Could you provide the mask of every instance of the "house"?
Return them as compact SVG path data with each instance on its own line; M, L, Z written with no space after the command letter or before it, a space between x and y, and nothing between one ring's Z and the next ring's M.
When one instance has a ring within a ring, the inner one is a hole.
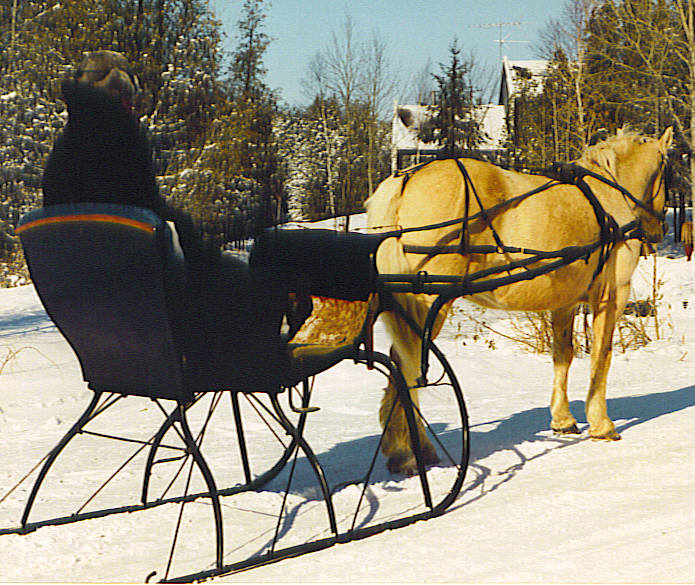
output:
M502 66L500 88L498 103L504 107L505 113L505 117L509 120L514 98L520 93L522 89L529 89L532 93L541 91L548 64L548 60L523 60L511 61L505 55L502 60Z
M420 130L426 127L432 117L430 106L422 105L400 105L396 103L392 123L392 172L419 162L424 158L436 156L442 147L436 142L423 142L419 137ZM505 130L505 111L503 106L493 104L477 105L474 110L474 114L482 127L485 138L477 150L482 153L495 156L504 150ZM406 155L408 163L404 165Z
M548 62L544 60L511 61L505 55L502 60L502 68L498 104L488 104L476 106L474 113L482 125L486 139L477 150L496 159L505 152L505 139L514 131L513 108L514 98L523 90L540 91ZM421 129L426 127L432 116L430 107L425 105L400 105L396 103L394 107L394 115L392 121L392 155L391 166L393 172L438 154L441 148L435 141L426 143L418 138Z

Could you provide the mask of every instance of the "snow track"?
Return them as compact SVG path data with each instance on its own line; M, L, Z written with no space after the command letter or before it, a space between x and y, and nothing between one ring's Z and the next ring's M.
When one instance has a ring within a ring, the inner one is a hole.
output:
M499 337L492 351L484 341L461 336L455 321L447 325L438 343L455 368L465 394L471 423L471 463L461 496L442 517L218 580L233 582L692 582L695 578L692 556L695 539L695 442L695 262L659 257L658 268L663 284L660 312L667 321L663 338L635 351L615 352L608 383L608 409L624 439L614 443L593 442L585 435L558 438L547 430L552 370L551 358L527 353L518 345ZM4 436L0 454L0 498L52 447L82 411L90 397L73 354L43 312L32 286L0 290L0 364L13 351L0 374L0 426ZM176 510L164 505L152 510L44 528L28 535L0 535L0 581L58 581L125 582L142 581L168 551ZM377 409L382 381L347 362L317 377L314 402L322 411L309 417L307 431L316 450L326 458L328 475L346 476L378 434ZM85 440L68 449L56 465L32 515L33 519L63 514L91 473L108 474L114 457ZM226 528L226 551L238 547L257 551L270 537L264 524L281 497L281 482L276 480L263 492L225 498L222 505L236 511L237 524ZM376 478L367 494L380 514L389 515L421 504L416 479L390 476L381 457ZM212 562L212 524L207 502L199 501L186 521L181 560L200 567ZM300 474L289 498L292 526L305 534L319 533L324 525L313 517L324 510ZM571 368L569 392L581 428L586 429L583 402L589 374L589 359L578 357ZM0 527L17 525L29 486L26 482L0 503ZM127 399L114 423L121 430L133 425L153 407L145 400ZM210 463L223 460L235 448L231 425L220 422ZM647 285L652 258L641 262L634 289ZM138 480L136 469L115 492L123 496ZM348 486L337 494L338 505L358 490ZM384 331L377 325L376 345L387 347ZM122 503L137 503L137 491L124 496ZM488 321L506 319L510 316L489 314Z

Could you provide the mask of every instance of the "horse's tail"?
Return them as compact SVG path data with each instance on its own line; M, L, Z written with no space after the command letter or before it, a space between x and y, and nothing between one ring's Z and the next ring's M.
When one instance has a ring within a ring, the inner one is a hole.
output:
M365 204L367 211L367 225L370 230L382 232L391 231L399 227L398 210L403 190L403 177L391 176L383 181ZM380 273L408 273L412 271L399 238L392 237L385 240L380 246L377 253L377 267Z
M389 231L398 227L398 209L403 190L403 176L390 176L379 184L376 190L368 199L365 204L367 211L367 225L371 230L380 231Z
M368 227L382 232L399 228L398 211L403 191L403 176L392 176L383 181L366 203ZM399 355L404 359L406 370L414 368L419 354L419 338L397 312L387 311L383 316L383 321ZM377 267L380 274L406 274L413 273L415 269L407 258L400 238L392 237L385 240L379 247L377 253ZM418 295L408 294L395 294L394 299L405 313L410 315L421 327L424 323L428 307ZM406 376L411 372L405 371ZM412 376L418 372L414 370Z

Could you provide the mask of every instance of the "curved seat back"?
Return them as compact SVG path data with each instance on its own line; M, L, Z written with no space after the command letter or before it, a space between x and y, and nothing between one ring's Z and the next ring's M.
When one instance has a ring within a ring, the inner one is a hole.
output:
M192 397L184 385L182 355L172 324L177 321L170 301L183 290L183 260L176 257L168 225L148 209L110 204L68 204L51 206L30 212L22 218L17 229L36 290L47 312L77 354L85 380L93 390L186 401Z

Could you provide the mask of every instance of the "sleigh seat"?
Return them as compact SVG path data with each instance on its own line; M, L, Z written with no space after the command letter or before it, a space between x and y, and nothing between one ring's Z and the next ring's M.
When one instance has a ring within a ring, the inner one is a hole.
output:
M126 394L188 401L199 388L189 379L190 359L185 355L186 319L180 300L186 293L186 277L183 255L170 225L148 209L110 204L72 204L49 206L24 215L18 229L37 293L48 313L77 355L85 378L91 390L107 390ZM325 230L272 230L265 231L256 241L249 258L250 282L258 289L270 289L269 297L284 303L288 293L313 297L314 311L286 348L290 359L277 376L283 388L303 377L313 375L347 357L363 331L370 301L376 291L377 278L373 255L383 238L377 235L346 234ZM254 391L265 384L247 378L242 389L233 381L206 390L229 389Z
M381 238L329 233L268 231L257 238L248 266L239 261L240 298L258 291L273 302L286 303L288 293L313 296L322 319L330 316L323 308L345 309L344 303L356 308L348 315L356 320L341 337L319 343L309 330L318 324L316 312L291 343L284 344L283 358L271 353L261 369L245 373L242 382L238 376L203 376L216 382L207 387L200 381L201 365L195 363L196 351L189 354L191 330L183 300L190 289L183 255L172 227L150 210L128 206L86 203L48 206L25 214L17 228L34 285L43 306L78 358L84 380L94 393L88 408L49 454L33 486L22 515L20 532L30 532L46 524L66 522L64 518L29 523L29 516L39 490L53 463L69 442L116 402L114 398L134 396L175 403L167 409L160 404L166 419L142 448L149 448L141 496L142 509L170 501L189 501L198 497L210 498L215 525L216 570L223 568L223 526L220 496L264 485L280 471L293 452L301 448L313 466L332 517L332 530L336 531L329 490L315 456L301 434L308 405L307 379L347 358L355 358L371 324L366 318L368 302L376 289L376 275L373 256ZM187 411L203 394L228 392L231 396L245 480L241 487L218 489L214 474L202 454L202 435L194 436L187 419ZM292 439L276 464L255 478L250 470L238 395L267 394L277 422ZM150 476L155 465L171 458L160 458L158 451L171 448L163 439L175 433L182 440L184 457L191 457L205 482L206 492L153 500L149 495ZM280 406L276 395L303 382L304 390L298 423L291 423ZM229 347L264 351L256 340L241 337ZM101 437L137 442L130 438L97 434ZM92 518L114 511L90 512ZM74 513L69 521L81 518L81 513Z

